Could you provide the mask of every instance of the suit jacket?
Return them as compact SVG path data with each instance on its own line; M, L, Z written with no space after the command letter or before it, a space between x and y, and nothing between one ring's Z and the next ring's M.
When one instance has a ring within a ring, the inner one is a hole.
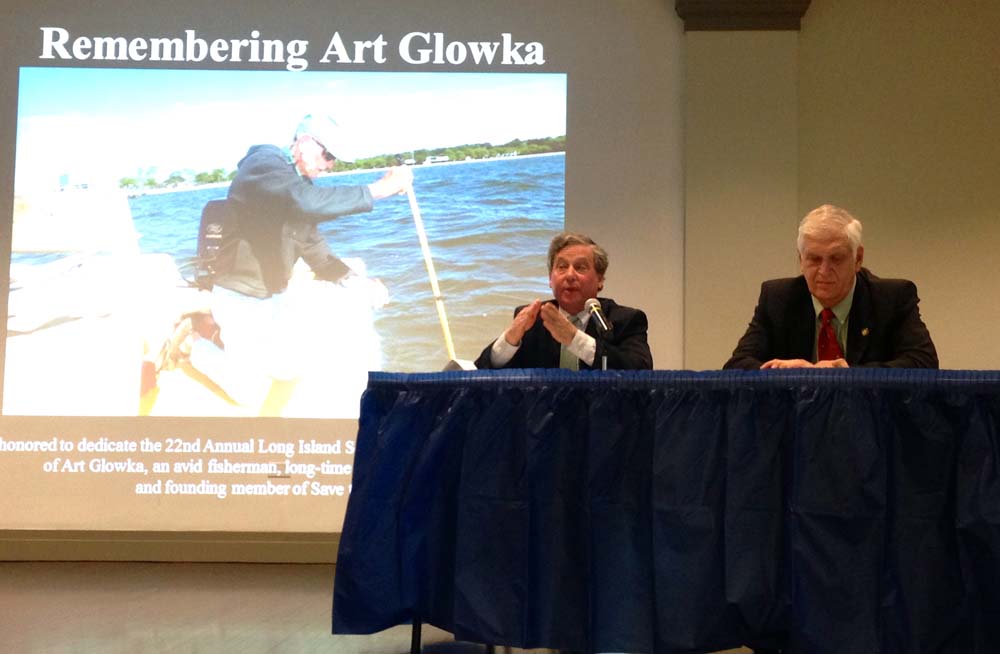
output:
M863 267L857 274L854 295L848 319L847 351L844 356L850 366L909 368L938 368L938 360L935 347L919 312L916 286L909 280L879 278ZM803 359L812 361L816 338L816 315L805 279L801 276L763 282L753 318L724 369L758 369L762 363L772 359Z
M595 319L587 321L586 333L596 338L597 346L593 366L580 361L580 369L601 369L601 356L607 356L607 369L652 369L652 359L647 340L648 321L646 315L640 310L616 304L612 299L598 298L605 317L610 323L610 331L604 336L599 338ZM524 335L519 349L511 360L503 368L558 368L560 361L560 343L553 338L539 318ZM483 350L475 362L476 368L485 369L493 368L490 358L492 343ZM525 307L521 306L515 310L514 316Z

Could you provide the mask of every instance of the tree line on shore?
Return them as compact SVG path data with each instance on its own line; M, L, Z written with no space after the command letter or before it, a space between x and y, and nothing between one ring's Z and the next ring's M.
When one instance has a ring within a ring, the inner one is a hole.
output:
M525 140L515 139L502 145L494 145L487 143L468 144L434 149L422 149L403 154L385 154L357 160L352 163L338 161L336 171L375 169L398 165L402 162L421 164L429 160L446 161L478 160L523 155L565 152L565 135L561 136ZM126 190L144 190L172 188L231 182L236 174L235 170L229 171L218 167L211 171L185 175L176 171L160 181L153 176L122 177L119 181L119 187Z

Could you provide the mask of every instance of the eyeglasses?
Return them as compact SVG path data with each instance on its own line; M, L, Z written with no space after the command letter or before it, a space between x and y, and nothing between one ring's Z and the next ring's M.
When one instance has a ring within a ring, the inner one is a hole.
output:
M307 135L308 138L317 145L319 145L322 149L322 156L327 163L332 163L336 161L336 157L316 138L310 135Z

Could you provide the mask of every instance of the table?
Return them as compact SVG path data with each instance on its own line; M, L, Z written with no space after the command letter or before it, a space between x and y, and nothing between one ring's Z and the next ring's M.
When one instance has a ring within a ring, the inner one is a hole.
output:
M782 644L792 651L812 654L996 652L1000 636L1000 372L851 369L747 372L491 371L408 374L372 373L362 399L353 484L337 558L333 611L334 633L371 633L416 619L439 626L463 640L526 647L550 647L583 651L680 652Z

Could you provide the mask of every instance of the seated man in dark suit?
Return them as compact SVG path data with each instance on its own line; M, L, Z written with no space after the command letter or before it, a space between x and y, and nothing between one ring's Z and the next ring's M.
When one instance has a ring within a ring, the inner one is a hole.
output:
M764 281L752 320L724 369L753 369L856 366L910 368L938 368L938 360L934 344L920 316L916 286L909 280L879 278L863 267L862 225L844 209L824 204L807 214L800 223L797 244L802 276Z
M652 359L647 340L647 317L641 310L619 305L609 298L596 298L603 287L608 261L607 253L589 237L579 234L561 233L552 240L548 253L549 284L556 299L543 302L538 300L516 309L513 321L500 337L485 349L475 362L477 368L546 368L601 369L603 359L608 369L652 369ZM586 306L588 300L595 298L599 301L601 317L594 315ZM607 331L599 324L602 317L608 325Z

